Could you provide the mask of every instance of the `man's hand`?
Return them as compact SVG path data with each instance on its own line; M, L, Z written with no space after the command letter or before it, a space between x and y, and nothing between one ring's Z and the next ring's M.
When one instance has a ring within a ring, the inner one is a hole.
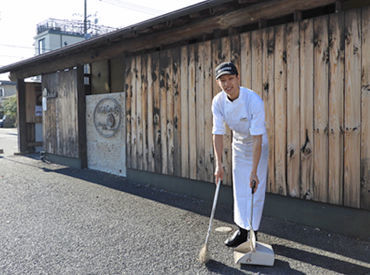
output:
M217 186L218 183L220 179L222 181L224 174L224 170L222 166L223 165L217 165L215 171L214 175L215 177L215 182Z
M250 188L253 188L253 182L255 182L255 187L253 191L253 193L255 193L257 189L259 184L259 180L257 175L252 173L251 172L250 179Z

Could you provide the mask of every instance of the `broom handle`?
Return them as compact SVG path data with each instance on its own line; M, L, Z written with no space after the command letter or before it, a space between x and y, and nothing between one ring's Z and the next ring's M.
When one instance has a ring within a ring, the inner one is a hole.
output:
M208 239L211 231L213 219L217 203L219 191L221 184L221 180L218 180L218 181L214 197L212 209L210 218L209 225L206 237L205 244L209 243L208 242Z
M251 203L251 207L250 222L250 226L252 230L253 228L252 226L253 222L253 199L256 185L256 181L254 180L252 181L251 196L252 194Z

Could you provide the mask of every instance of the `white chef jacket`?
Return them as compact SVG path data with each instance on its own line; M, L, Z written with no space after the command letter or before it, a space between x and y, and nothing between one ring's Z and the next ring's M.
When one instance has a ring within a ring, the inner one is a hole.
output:
M216 135L225 135L225 122L233 132L232 155L233 188L234 202L234 220L237 225L248 230L251 228L249 224L251 205L251 189L249 184L253 161L253 135L262 135L262 150L260 159L257 170L257 175L260 182L253 199L253 217L252 226L254 230L258 230L261 220L265 196L268 164L268 142L265 124L264 105L262 99L253 91L244 87L240 87L239 97L232 101L228 99L227 94L223 91L219 93L214 97L212 102L213 124L212 133Z

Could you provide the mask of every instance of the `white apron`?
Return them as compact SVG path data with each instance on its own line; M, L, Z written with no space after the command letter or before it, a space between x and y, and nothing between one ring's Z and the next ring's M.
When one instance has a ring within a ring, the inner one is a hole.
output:
M251 190L249 183L253 160L253 137L250 133L250 123L244 102L236 100L232 102L227 99L224 106L224 119L226 123L233 132L232 153L233 186L234 206L234 222L240 227L249 230L250 228L249 224L251 205ZM257 171L257 175L259 180L259 185L254 195L253 214L253 218L252 225L253 229L258 231L262 215L265 197L268 162L268 141L266 132L262 137L262 148L261 155Z

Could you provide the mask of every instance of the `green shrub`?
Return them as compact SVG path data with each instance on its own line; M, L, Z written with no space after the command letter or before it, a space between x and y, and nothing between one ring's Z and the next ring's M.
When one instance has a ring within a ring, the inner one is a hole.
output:
M7 99L2 102L2 106L1 110L3 113L3 115L6 115L9 119L10 123L9 127L14 127L16 123L17 113L17 99L15 95L7 98Z

